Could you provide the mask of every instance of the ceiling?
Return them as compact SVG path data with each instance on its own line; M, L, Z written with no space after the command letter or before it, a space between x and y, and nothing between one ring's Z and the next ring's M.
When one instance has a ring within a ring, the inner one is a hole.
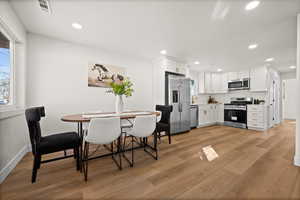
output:
M296 17L300 10L300 0L261 0L260 6L251 11L245 11L245 5L250 1L244 0L203 0L199 1L185 0L140 1L134 0L129 1L115 0L108 1L100 0L50 0L52 14L47 14L40 9L37 0L11 0L12 5L28 31L72 42L89 45L124 54L149 59L153 59L159 56L160 50L167 49L167 55L186 61L193 69L214 71L221 68L225 71L241 70L266 64L265 59L271 57L275 58L271 65L282 71L290 71L289 66L296 65ZM75 21L83 26L83 30L74 30L71 25ZM249 51L248 44L257 43L259 48ZM196 60L200 61L200 65L193 65Z

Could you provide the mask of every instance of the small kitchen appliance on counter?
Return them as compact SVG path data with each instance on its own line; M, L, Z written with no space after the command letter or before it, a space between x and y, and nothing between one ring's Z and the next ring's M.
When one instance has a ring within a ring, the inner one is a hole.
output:
M231 102L227 104L224 104L224 125L240 128L247 128L247 104L253 104L253 98L247 97L248 98L245 97L241 98L231 98Z

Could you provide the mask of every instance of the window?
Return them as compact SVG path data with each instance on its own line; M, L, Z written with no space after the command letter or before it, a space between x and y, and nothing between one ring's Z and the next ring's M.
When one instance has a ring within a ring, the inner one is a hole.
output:
M10 38L0 27L0 107L6 105L13 105L14 94L13 79L14 72L13 67L13 49L14 44L12 40Z

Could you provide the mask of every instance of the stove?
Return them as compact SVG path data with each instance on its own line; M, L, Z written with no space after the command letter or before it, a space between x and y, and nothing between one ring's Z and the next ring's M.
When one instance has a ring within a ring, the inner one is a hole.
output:
M253 98L248 98L242 97L244 98L231 98L231 102L227 104L224 104L224 125L240 128L247 128L247 104L252 104L253 102Z

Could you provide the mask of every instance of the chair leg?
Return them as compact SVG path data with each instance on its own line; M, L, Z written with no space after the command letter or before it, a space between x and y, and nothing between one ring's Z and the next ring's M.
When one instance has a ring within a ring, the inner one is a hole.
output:
M161 133L159 131L158 135L159 141L161 144Z
M169 144L171 144L171 135L169 130L167 133L168 134Z
M78 155L76 151L77 151L75 147L73 150L73 154L75 156L73 156L74 158L75 160Z
M121 139L122 141L121 135L118 139L118 152L119 156L118 154L119 158L119 166L120 164L119 169L122 170L122 155L121 157L122 149L122 143Z
M156 156L156 160L158 160L158 151L157 142L158 134L156 131L154 134L154 145Z
M38 170L39 162L39 155L35 155L34 158L33 166L32 175L32 183L36 182L37 170Z
M80 158L79 151L79 147L76 147L74 150L74 154L76 154L76 168L78 172L80 169Z
M89 143L87 142L85 142L84 148L84 152L83 167L84 165L83 169L84 173L85 181L87 181L88 175L88 157L89 147Z
M133 163L127 158L125 154L126 152L126 141L127 137L131 137L132 136L127 136L125 133L125 135L122 148L122 155L125 160L129 163L130 167L133 167Z
M41 161L41 155L38 155L38 158L37 169L40 169Z
M132 138L131 143L131 152L132 156L131 154L132 159L131 164L132 162L132 168L134 164L134 138L135 137L131 136L131 140Z

